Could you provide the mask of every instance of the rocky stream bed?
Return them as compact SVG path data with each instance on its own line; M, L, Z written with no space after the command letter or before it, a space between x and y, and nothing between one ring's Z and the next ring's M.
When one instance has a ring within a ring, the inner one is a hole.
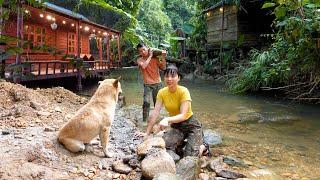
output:
M112 126L110 143L109 148L117 155L112 158L104 158L98 137L92 141L92 151L75 154L68 151L58 143L56 138L58 131L78 109L86 103L89 99L77 95L70 91L60 87L44 89L30 89L18 84L1 81L0 87L0 179L153 179L161 180L178 179L234 179L238 178L257 179L277 179L276 175L269 171L252 166L252 162L248 162L229 156L223 152L224 146L220 148L215 146L222 143L218 133L211 130L206 131L207 140L211 143L213 156L200 158L188 157L181 159L172 152L166 151L163 139L159 136L151 138L144 142L142 138L136 135L139 130L137 124L141 110L140 106L132 105L117 110L115 120Z

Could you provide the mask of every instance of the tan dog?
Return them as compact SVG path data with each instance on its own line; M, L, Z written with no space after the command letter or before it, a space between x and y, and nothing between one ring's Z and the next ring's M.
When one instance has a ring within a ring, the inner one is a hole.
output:
M86 147L85 144L90 142L94 138L99 135L104 154L106 157L111 157L112 155L107 149L111 125L113 121L114 117L119 94L122 93L121 85L119 81L120 77L117 79L106 79L98 83L100 84L96 91L88 103L78 110L68 123L63 126L58 135L58 141L65 146L65 148L73 152L77 152L84 151Z

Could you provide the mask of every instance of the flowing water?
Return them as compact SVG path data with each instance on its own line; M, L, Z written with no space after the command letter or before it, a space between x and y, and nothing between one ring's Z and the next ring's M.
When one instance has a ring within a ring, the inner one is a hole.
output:
M303 105L280 101L264 97L254 96L236 96L222 90L222 86L213 82L197 80L182 80L180 84L187 87L190 91L192 99L192 108L198 120L201 121L205 129L212 129L221 133L224 143L217 148L213 148L213 151L222 151L223 154L241 159L251 165L250 169L267 169L283 178L287 178L300 179L304 178L315 179L320 179L320 106L312 105ZM122 87L126 97L127 105L134 104L142 105L143 88L142 81L137 69L124 69L112 73L111 77L122 76Z

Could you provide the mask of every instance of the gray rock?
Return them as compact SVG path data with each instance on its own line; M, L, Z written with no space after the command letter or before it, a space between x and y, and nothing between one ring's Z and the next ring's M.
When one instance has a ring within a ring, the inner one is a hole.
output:
M171 150L167 150L167 153L172 157L175 162L178 162L180 160L180 156L175 153L175 152Z
M224 157L223 158L223 162L229 165L233 166L242 167L246 167L247 169L248 165L247 165L241 160L239 160L235 158L227 156L226 156Z
M174 174L170 173L159 173L152 179L155 180L182 180L182 178Z
M246 176L242 174L238 173L228 170L225 169L217 172L216 171L217 175L218 176L230 179L245 178L246 178Z
M155 148L160 148L165 149L165 141L160 137L152 137L154 138L149 138L145 141L137 146L137 154L141 156L143 156L147 154L150 149Z
M216 172L221 170L224 169L223 159L220 157L218 158L217 158L211 161L209 167L210 165L210 169Z
M166 132L164 133L163 138L165 142L166 146L167 149L174 150L180 145L182 144L184 140L184 136L182 132L176 129L172 128L173 129L170 129Z
M200 166L199 164L200 162L198 157L190 156L189 156L182 158L177 164L177 174L183 178L181 179L188 180L192 180L197 179L200 172Z
M129 174L133 169L129 166L126 164L124 164L122 160L117 160L119 161L115 161L112 165L112 167L114 170L115 171L122 174Z
M209 146L218 145L222 143L222 139L219 133L210 129L206 129L206 131L205 129L203 133L204 135L204 140Z
M145 178L150 179L152 179L156 174L161 173L171 173L175 174L176 172L176 167L173 159L172 158L165 150L161 149L152 149L148 154L142 161L141 164L141 168L142 174Z

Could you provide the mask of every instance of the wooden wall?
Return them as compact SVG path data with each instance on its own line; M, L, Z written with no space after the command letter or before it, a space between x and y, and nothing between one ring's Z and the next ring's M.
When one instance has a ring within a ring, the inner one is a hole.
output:
M34 52L25 50L23 54L22 55L22 61L25 61L27 59L30 61L45 61L58 60L62 60L62 57L67 53L68 41L68 31L64 30L59 30L59 26L56 30L52 30L49 25L49 27L45 27L46 31L46 35L45 39L46 45L53 47L56 47L64 52L60 55L53 55L46 52L39 52L41 51ZM89 34L84 32L81 36L81 50L80 54L90 54L89 38ZM9 21L11 22L7 22L3 31L3 34L11 36L16 37L16 30L17 25L16 21ZM25 22L23 26L30 25L28 26L33 25L36 27L43 27L43 25L39 24ZM15 62L15 56L12 56L5 62L9 64ZM15 44L10 44L14 46L17 44L13 43ZM77 44L75 44L75 49L77 46Z
M237 19L238 21L237 14L237 10L236 6L224 6L224 15L223 36L223 41L232 42L236 42L238 38L238 24ZM221 13L220 8L216 8L216 9L210 11L210 16L207 16L207 43L210 45L215 45L219 46L220 44L221 39L222 19L223 14Z

